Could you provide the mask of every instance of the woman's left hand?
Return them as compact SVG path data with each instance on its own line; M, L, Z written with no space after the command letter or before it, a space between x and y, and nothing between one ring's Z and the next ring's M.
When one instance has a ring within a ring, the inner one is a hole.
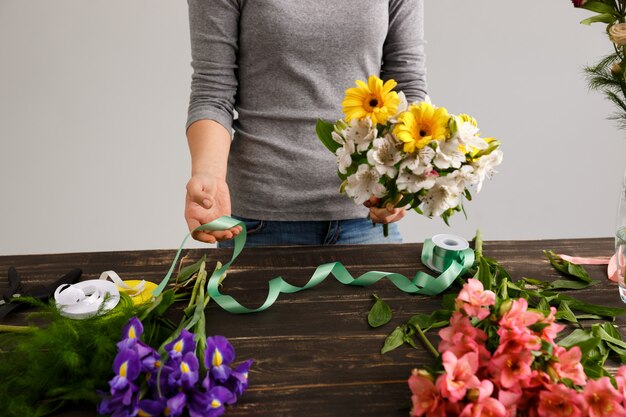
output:
M406 215L406 207L395 208L391 203L387 203L386 207L378 207L381 200L378 198L373 196L363 204L370 209L370 219L375 223L387 224L399 221Z

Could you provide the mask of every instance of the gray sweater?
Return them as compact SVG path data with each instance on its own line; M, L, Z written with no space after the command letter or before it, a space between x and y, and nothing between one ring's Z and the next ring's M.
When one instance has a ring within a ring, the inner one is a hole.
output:
M334 155L326 149L316 137L315 126L317 117L332 121L343 118L341 104L346 89L354 86L357 79L365 80L373 73L384 79L395 79L410 101L423 99L426 93L423 30L423 0L189 0L193 76L187 126L200 119L214 120L235 133L229 154L227 180L231 194L233 214L254 219L273 220L336 220L365 217L367 210L339 192L340 182ZM239 116L233 121L234 109Z

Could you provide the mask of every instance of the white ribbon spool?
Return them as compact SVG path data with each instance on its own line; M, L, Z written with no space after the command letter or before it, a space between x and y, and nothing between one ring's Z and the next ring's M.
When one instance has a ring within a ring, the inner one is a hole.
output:
M438 234L434 236L433 235L432 240L435 245L443 249L453 251L461 251L469 248L469 243L463 238L459 236L451 234Z
M74 319L83 319L95 316L97 314L103 314L113 309L118 303L120 299L119 290L113 282L102 280L88 280L72 285L64 284L55 289L54 298L61 315Z

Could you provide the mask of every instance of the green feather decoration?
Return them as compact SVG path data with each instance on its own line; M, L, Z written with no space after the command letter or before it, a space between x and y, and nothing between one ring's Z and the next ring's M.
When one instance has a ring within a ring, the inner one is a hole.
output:
M29 316L29 322L48 323L42 327L31 326L27 332L0 333L0 373L3 379L0 389L0 404L3 404L3 414L11 416L43 416L59 408L69 402L89 402L95 405L99 400L97 390L108 390L107 382L112 374L112 363L117 351L116 344L120 339L121 330L128 320L140 311L125 294L121 294L121 301L115 309L106 315L83 320L74 320L61 316L52 302L50 306L35 300L28 300L41 310Z

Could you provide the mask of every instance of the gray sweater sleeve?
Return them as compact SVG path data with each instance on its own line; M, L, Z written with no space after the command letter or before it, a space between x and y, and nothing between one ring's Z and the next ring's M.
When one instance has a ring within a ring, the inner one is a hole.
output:
M233 120L233 114L237 84L236 71L237 67L239 6L237 0L188 0L189 9L193 76L192 74L190 102L188 111L187 128L195 121L203 119L215 120L231 132Z
M383 64L381 70L381 76L384 80L393 79L398 82L397 90L404 92L409 102L424 100L426 93L426 73L423 24L424 16L424 5L423 0L389 0L389 27L388 34L383 47Z

